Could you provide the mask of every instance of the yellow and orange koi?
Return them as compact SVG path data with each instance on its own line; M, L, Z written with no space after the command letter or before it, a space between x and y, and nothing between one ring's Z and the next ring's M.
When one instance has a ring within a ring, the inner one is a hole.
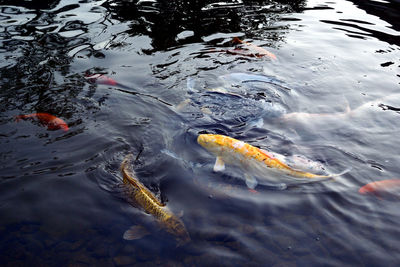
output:
M131 163L132 155L128 155L121 164L121 170L123 177L123 183L130 189L126 192L129 202L134 203L148 213L155 217L161 227L176 238L178 245L182 245L190 241L190 237L182 221L163 204L139 181L131 168ZM129 237L129 230L124 234L124 238L129 239L134 239Z
M267 179L268 171L274 170L289 176L299 178L324 179L330 178L341 175L347 172L347 170L339 174L331 175L319 175L295 169L288 165L277 156L278 154L272 153L258 148L244 142L224 135L208 134L200 134L197 139L198 143L217 157L214 167L214 171L223 171L226 163L238 166L245 170L246 183L249 188L254 189L258 183L255 177L262 179Z

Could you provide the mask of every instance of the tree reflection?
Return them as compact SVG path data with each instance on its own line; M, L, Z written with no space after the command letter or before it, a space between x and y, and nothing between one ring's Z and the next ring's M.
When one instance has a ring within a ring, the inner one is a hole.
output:
M50 9L55 7L60 1L61 0L43 0L39 1L23 0L1 0L0 3L2 5L19 6L24 7L28 9L34 9L38 10L45 9Z
M98 108L95 104L82 103L78 104L80 100L76 98L86 84L81 73L71 74L70 65L76 54L71 54L72 50L80 51L79 46L87 46L87 57L101 55L100 49L94 49L93 38L89 32L91 24L83 21L76 14L87 1L69 3L60 7L60 1L0 1L5 6L1 6L0 26L2 34L0 44L2 59L0 63L0 79L3 85L0 99L2 111L13 110L20 112L48 112L59 116L68 118L79 109ZM272 45L283 38L285 31L283 26L276 26L281 14L303 9L304 1L246 1L234 0L227 2L194 0L160 1L143 0L137 1L114 0L104 2L102 10L93 10L93 17L96 12L105 20L111 18L118 22L125 22L131 26L127 34L134 36L150 36L152 48L143 52L151 54L156 51L163 51L175 46L195 42L203 42L203 38L216 33L230 33L268 41ZM102 21L96 21L95 25L101 25ZM102 3L94 1L90 5ZM113 37L119 34L110 33ZM73 35L63 34L67 32Z
M85 26L73 20L60 22L57 13L73 10L75 6L54 10L47 10L57 6L60 1L42 1L38 3L30 1L12 1L12 6L0 6L1 16L1 30L3 34L0 43L1 54L4 60L1 64L0 77L2 84L0 103L1 111L16 110L23 113L40 112L46 112L63 117L71 117L78 107L74 101L83 86L83 82L79 75L70 75L70 64L72 60L68 53L75 45L88 41L83 37L66 37L60 34L72 25L77 25L85 31Z
M267 1L263 0L255 1L231 1L227 2L215 1L202 1L198 0L190 1L184 1L180 0L174 1L161 0L157 1L141 1L133 2L121 0L107 1L104 6L112 12L112 17L120 21L132 21L131 34L136 35L140 34L149 36L152 40L153 51L164 50L177 45L186 43L202 41L202 37L217 33L245 33L247 37L254 38L254 37L266 39L273 41L279 40L281 32L271 31L271 29L276 30L273 25L277 22L279 14L302 10L305 4L304 0L296 1ZM182 39L178 35L185 31L190 31L189 37Z
M349 0L360 8L364 10L368 13L377 16L381 19L388 22L394 30L399 31L400 29L400 23L399 14L400 6L400 2L395 0L389 1L371 1L353 0Z

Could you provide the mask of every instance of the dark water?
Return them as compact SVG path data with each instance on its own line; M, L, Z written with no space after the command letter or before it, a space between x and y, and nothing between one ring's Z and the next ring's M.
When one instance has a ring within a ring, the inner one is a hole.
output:
M234 1L230 2L206 1L69 1L0 1L0 145L0 253L0 266L130 266L134 265L209 266L321 266L398 266L400 259L400 240L398 198L382 199L357 193L361 186L372 181L399 178L400 38L400 3L396 1ZM351 171L333 181L292 186L285 190L260 186L255 194L247 191L242 170L228 167L224 173L213 173L214 158L196 143L197 134L204 132L224 134L282 154L301 154L321 163L333 173L352 167ZM129 205L113 188L122 181L119 167L125 155L131 153L138 157L134 167L141 181L177 214L183 211L182 219L191 237L191 243L176 248L174 238L161 230L150 215ZM46 112L66 120L70 131L51 131L39 123L30 121L15 122L15 115ZM266 49L277 56L277 60L223 52L239 46L230 42L235 36ZM139 240L129 241L122 239L123 232L133 225L142 225L152 233ZM231 73L255 74L274 79L272 83L235 80ZM88 74L101 73L119 82L116 86L92 83L84 76ZM335 114L339 116L312 117L300 114L285 120L281 115L295 112ZM341 116L348 106L354 111L349 115Z

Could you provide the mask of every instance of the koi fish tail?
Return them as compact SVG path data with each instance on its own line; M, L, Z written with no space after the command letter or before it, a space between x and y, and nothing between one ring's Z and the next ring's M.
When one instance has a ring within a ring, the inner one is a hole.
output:
M347 99L345 99L345 101L346 107L345 112L347 115L351 113L352 112L351 108Z
M323 175L319 176L321 178L325 178L330 179L341 176L349 172L350 170L351 172L352 167L350 167L341 172L340 173L332 174L324 176ZM316 177L317 179L318 177L318 176Z
M352 169L352 167L348 167L348 168L341 172L336 174L333 174L333 177L337 177L345 174L351 171Z
M345 116L349 116L353 114L354 112L354 110L352 110L349 103L347 99L345 97L344 101L345 105L345 109L342 114Z
M23 118L24 120L24 115L17 115L19 116L15 116L15 121L18 122L22 120Z
M15 116L15 121L18 122L22 120L26 120L25 119L33 117L32 114L28 114L30 115L19 115Z

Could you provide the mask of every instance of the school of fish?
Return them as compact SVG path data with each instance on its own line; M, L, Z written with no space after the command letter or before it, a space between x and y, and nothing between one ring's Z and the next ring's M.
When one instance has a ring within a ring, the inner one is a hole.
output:
M258 181L269 181L271 177L279 182L285 177L316 180L321 181L345 174L349 169L337 174L317 174L306 171L307 166L296 165L296 160L302 160L307 164L311 166L313 162L302 157L293 157L294 161L280 154L264 150L228 136L213 134L199 134L197 141L202 147L216 156L216 161L213 169L216 173L225 170L225 163L240 167L244 172L245 181L248 188L253 189L258 185ZM154 217L162 229L175 237L178 246L183 245L191 240L184 224L175 214L138 180L132 168L132 155L127 155L123 161L120 168L123 177L124 191L128 201ZM261 47L234 37L231 42L242 47L238 48L222 50L210 50L206 52L225 52L229 54L261 58L267 57L276 61L277 57L274 54ZM400 193L400 179L391 179L368 183L357 191L364 196L370 194L381 198L382 194L395 191ZM62 119L48 113L34 113L15 116L16 121L25 120L35 120L46 126L48 130L69 130L68 124ZM243 73L232 73L227 76L221 76L221 80L235 81L241 83L249 82L268 83L283 89L290 90L278 80L270 77ZM127 88L113 79L102 74L86 74L85 77L88 81L100 84ZM286 114L281 113L282 121L298 120L310 118L324 117L323 114L295 113ZM141 228L133 227L125 232L124 239L131 240L143 236L147 233ZM354 112L347 108L345 112L334 114L324 114L328 118L339 118L350 115ZM314 162L314 166L318 166L319 170L325 169ZM228 94L238 96L234 93L222 92ZM370 106L369 102L362 106Z

